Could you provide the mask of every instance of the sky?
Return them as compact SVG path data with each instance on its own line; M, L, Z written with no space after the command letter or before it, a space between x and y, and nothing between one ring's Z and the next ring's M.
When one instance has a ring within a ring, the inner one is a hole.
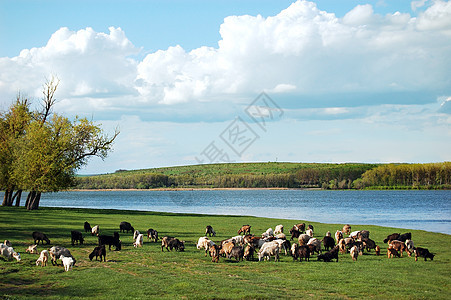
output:
M398 162L417 163L451 161L451 2L435 0L403 1L374 0L274 1L87 1L1 0L0 8L0 110L6 110L19 93L38 105L44 82L55 75L60 81L56 95L55 112L71 118L86 117L101 125L108 135L119 127L120 133L110 154L105 160L94 158L78 173L83 174L109 173L121 169L136 169L222 162L349 162L382 163Z

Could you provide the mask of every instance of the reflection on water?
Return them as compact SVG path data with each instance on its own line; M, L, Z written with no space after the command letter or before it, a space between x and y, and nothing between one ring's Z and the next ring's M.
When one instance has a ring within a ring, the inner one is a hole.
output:
M334 191L312 190L195 190L191 191L100 191L64 192L44 194L41 200L41 206L62 207L99 208L188 213L243 215L311 221L330 223L368 224L402 228L419 229L436 232L451 234L451 191Z

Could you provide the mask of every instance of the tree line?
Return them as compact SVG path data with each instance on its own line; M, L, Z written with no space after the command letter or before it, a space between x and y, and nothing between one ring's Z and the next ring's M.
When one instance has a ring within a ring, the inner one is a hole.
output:
M300 168L293 168L279 173L276 167L266 171L262 166L260 174L258 165L248 173L244 170L239 173L234 173L234 169L243 168L238 164L229 164L225 167L214 165L204 165L204 173L199 172L196 166L186 166L182 171L179 167L159 169L153 169L150 173L121 170L115 173L102 175L76 177L76 188L81 189L143 189L166 188L307 188L340 189L391 188L436 188L445 189L451 187L451 162L420 164L390 164L386 165L370 164L299 164ZM284 169L282 164L280 169Z
M55 95L59 82L54 76L43 85L43 97L40 102L41 108L33 109L30 100L19 95L7 110L0 112L0 190L5 191L2 206L20 205L22 191L29 191L25 205L28 210L38 209L42 192L54 192L71 187L75 184L74 179L77 171L93 156L105 158L119 132L117 131L111 136L106 135L100 127L85 118L78 118L71 120L53 112L56 101Z
M451 188L451 162L442 162L440 163L412 164L392 164L382 165L366 172L362 176L361 180L355 183L357 187L380 187L415 188Z

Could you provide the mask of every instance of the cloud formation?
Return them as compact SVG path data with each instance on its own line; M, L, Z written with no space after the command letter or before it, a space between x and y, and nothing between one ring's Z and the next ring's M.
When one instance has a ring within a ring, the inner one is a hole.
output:
M148 54L143 59L137 58L145 51L135 47L121 28L109 27L109 33L95 32L91 27L74 32L64 27L55 32L44 47L23 50L17 57L0 57L0 92L11 99L20 90L39 98L43 79L55 73L62 81L58 94L60 101L59 106L63 111L114 113L120 111L135 114L149 110L154 112L183 104L192 104L190 113L199 114L199 107L206 103L222 103L224 109L228 104L247 103L263 90L274 95L284 104L298 108L350 107L387 104L414 104L435 102L438 96L451 95L451 61L448 56L451 45L451 2L436 1L416 17L400 12L384 15L375 14L371 5L358 5L341 18L319 9L314 2L298 1L275 16L265 18L261 16L230 16L225 19L219 30L221 37L217 47L200 47L188 52L178 45ZM416 9L424 5L424 0L411 5ZM331 115L349 115L333 109Z
M142 96L166 104L171 104L201 99L207 101L223 94L255 94L263 90L286 92L305 97L321 95L328 97L336 93L347 93L351 98L362 93L395 93L402 97L404 92L420 91L449 92L450 65L449 56L451 21L451 3L439 1L415 18L398 12L384 16L375 14L371 5L358 5L341 19L332 14L319 10L313 2L298 1L274 17L232 16L225 19L220 29L221 38L217 48L199 48L188 53L178 46L150 54L138 65L138 75L141 85L139 89ZM397 99L384 98L375 103L397 103ZM373 104L361 99L361 105ZM435 101L434 97L422 101ZM425 98L433 96L427 92Z
M0 76L0 90L3 94L10 95L20 90L25 91L35 98L40 96L43 81L53 75L61 79L61 84L57 94L63 99L83 97L101 98L106 99L120 95L128 95L136 93L132 83L136 75L136 61L128 57L139 52L126 37L124 32L119 28L109 27L109 34L95 32L92 28L83 29L76 32L64 27L54 33L44 47L27 49L22 50L19 56L11 58L0 58L0 69L4 70Z

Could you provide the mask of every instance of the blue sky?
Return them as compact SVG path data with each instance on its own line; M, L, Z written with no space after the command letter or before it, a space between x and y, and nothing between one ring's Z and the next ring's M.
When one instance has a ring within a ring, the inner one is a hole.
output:
M90 27L99 32L106 32L110 26L120 27L127 33L127 37L138 47L143 47L147 53L179 44L187 51L202 46L210 46L215 47L220 39L219 28L225 17L233 15L261 15L265 17L273 16L289 6L293 1L250 0L246 1L231 0L217 1L203 1L167 0L155 1L131 0L127 1L119 0L90 1L86 0L47 1L33 0L2 0L0 4L0 51L2 56L16 56L22 49L45 45L51 35L61 27L67 27L74 31ZM400 0L388 1L325 0L316 2L319 9L335 13L339 18L359 4L371 4L376 12L382 14L392 13L397 11L414 14L411 8L411 1Z
M113 153L104 161L93 159L80 173L103 173L118 170L226 161L361 162L418 162L449 161L451 156L451 4L447 1L296 1L5 1L0 1L0 108L4 110L19 92L37 100L44 80L54 74L61 80L56 111L71 117L77 115L95 119L110 133L117 125L121 131Z

